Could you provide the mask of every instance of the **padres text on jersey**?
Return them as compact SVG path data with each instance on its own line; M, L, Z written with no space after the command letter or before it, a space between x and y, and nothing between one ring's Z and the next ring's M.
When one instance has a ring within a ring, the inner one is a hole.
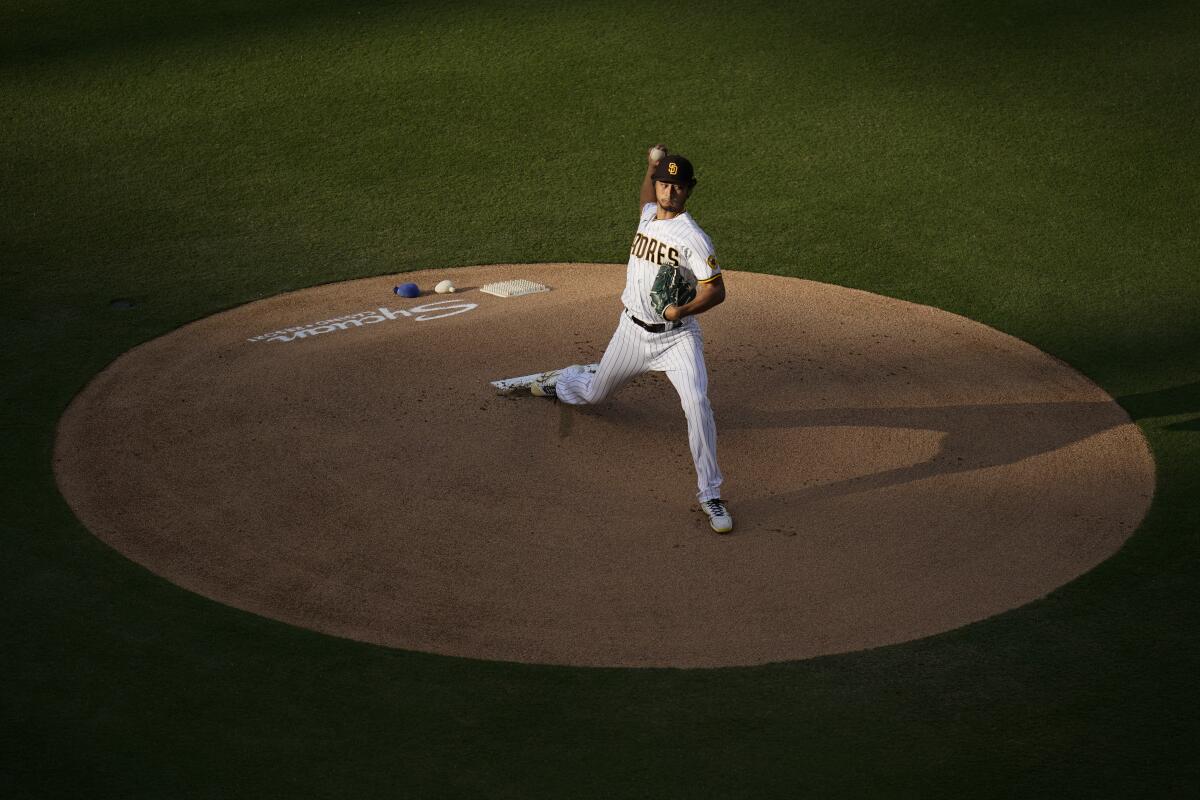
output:
M659 267L666 265L676 266L693 286L713 280L721 274L711 241L707 235L688 213L684 212L669 220L656 219L656 204L648 203L643 207L638 228L631 246L627 270L627 283L621 299L632 314L647 322L664 322L664 318L653 309L649 294Z

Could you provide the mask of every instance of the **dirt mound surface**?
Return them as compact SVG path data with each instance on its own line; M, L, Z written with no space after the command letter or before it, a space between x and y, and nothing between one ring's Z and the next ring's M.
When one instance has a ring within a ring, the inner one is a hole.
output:
M81 393L61 420L54 461L62 492L86 527L121 553L183 587L251 612L327 633L402 648L487 659L576 665L709 667L791 660L900 642L954 628L1027 603L1092 568L1116 551L1141 521L1153 491L1153 461L1141 433L1110 396L1066 365L1011 336L943 311L844 288L766 275L727 272L728 302L702 317L726 498L738 524L733 536L715 536L698 510L682 409L664 375L643 376L602 407L576 408L539 398L497 396L488 381L598 359L618 320L624 267L597 263L473 267L361 280L267 298L193 323L120 356ZM478 291L482 284L516 277L548 284L552 292L502 299ZM425 290L449 276L459 293L399 299L391 287L412 280Z

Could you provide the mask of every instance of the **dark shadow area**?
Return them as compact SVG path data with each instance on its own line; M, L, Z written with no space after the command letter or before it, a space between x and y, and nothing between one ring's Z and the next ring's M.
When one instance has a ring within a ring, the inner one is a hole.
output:
M14 8L0 12L0 65L16 65L193 40L225 32L276 31L292 25L349 18L368 12L380 15L405 15L417 10L455 13L470 8L511 8L514 15L532 10L565 10L568 5L545 2L389 2L385 0L346 0L337 4L322 0L214 0L207 2L158 3L145 0L118 4L86 1ZM985 44L990 48L1028 48L1031 39L1052 41L1063 29L1077 23L1081 12L1079 0L1050 0L1046 2L991 0L966 7L951 2L868 3L828 15L821 5L796 4L789 10L776 34L810 36L859 42L865 39L923 57L952 43ZM1142 16L1187 6L1180 0L1146 8L1120 0L1086 4L1089 20L1139 20ZM693 3L693 15L716 16L729 13L726 4Z
M938 431L944 434L939 452L928 461L879 473L803 488L776 499L807 501L826 499L891 487L926 478L1010 464L1044 453L1051 452L1130 421L1119 408L1110 403L1067 402L914 408L843 408L769 412L748 409L719 417L719 427L728 429L749 428L844 427L885 428Z
M1127 395L1117 398L1117 402L1136 420L1158 417L1196 413L1200 415L1200 382L1194 382L1189 384L1148 392ZM1171 430L1200 430L1200 419L1167 426Z
M929 3L899 4L875 14L874 27L882 36L895 31L909 39L934 45L956 41L969 44L974 38L993 46L1028 47L1031 42L1051 41L1077 26L1082 15L1095 22L1120 21L1131 25L1147 14L1164 9L1185 7L1183 0L1149 3L1132 3L1127 0L1103 0L1088 2L1077 0L986 0L965 5L947 0L937 0Z
M126 51L172 42L192 40L225 32L270 31L287 26L354 16L364 12L399 13L433 4L423 3L390 3L383 0L348 0L337 4L315 0L265 0L261 2L244 2L240 0L216 0L204 3L189 2L177 3L138 2L117 4L92 2L79 2L32 9L10 9L0 14L0 67L17 66L109 51Z

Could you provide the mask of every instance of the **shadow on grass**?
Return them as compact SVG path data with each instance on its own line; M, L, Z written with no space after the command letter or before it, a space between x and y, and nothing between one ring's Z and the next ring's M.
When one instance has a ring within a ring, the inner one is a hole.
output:
M0 67L66 60L79 56L126 51L213 36L259 30L272 31L282 27L348 18L367 10L403 14L412 8L435 7L430 3L422 2L399 5L381 0L349 0L335 4L318 0L264 0L258 3L239 0L214 0L204 3L160 3L147 0L118 4L83 1L63 4L37 4L32 8L8 9L0 13Z
M1116 400L1135 420L1189 414L1200 414L1200 381L1187 384L1154 391L1122 396ZM1167 430L1180 431L1200 431L1200 418L1165 426Z

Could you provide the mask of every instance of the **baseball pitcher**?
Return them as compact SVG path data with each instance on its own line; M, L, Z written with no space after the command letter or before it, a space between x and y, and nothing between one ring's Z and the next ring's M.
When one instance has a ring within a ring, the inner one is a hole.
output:
M555 398L570 404L593 404L605 400L636 375L649 371L664 371L679 394L687 422L690 448L697 475L699 504L714 530L721 534L732 530L733 518L719 496L723 478L717 463L715 422L707 393L707 375L698 315L724 302L726 291L711 240L684 208L697 182L691 161L658 144L649 151L639 198L640 220L629 254L626 285L622 295L624 307L615 332L594 374L576 366L541 374L529 387L534 395Z

